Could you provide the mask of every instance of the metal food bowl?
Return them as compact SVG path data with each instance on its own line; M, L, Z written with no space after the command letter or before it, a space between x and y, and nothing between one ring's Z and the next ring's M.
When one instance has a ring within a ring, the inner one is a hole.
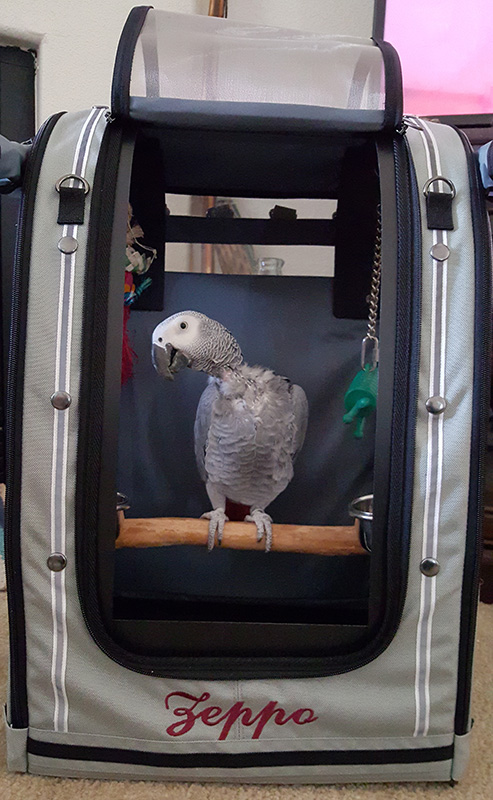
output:
M360 524L360 537L362 546L369 552L371 552L373 513L373 495L367 495L356 498L349 504L349 512L350 516L359 520Z

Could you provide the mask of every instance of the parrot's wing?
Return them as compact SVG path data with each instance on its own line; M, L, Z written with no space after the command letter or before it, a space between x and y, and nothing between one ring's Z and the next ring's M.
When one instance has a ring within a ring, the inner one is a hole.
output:
M304 442L308 420L308 403L306 395L304 391L300 386L293 384L290 389L293 407L294 426L291 451L293 462L294 462Z
M205 467L205 459L209 430L211 422L213 404L217 391L216 387L214 383L209 383L206 387L201 396L197 409L194 429L195 445L195 454L199 473L203 481L207 482L207 475Z

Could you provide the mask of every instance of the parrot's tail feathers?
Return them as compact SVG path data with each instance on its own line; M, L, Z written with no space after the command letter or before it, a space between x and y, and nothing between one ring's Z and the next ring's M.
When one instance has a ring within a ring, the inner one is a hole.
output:
M248 513L249 515L250 508L249 506L236 503L226 498L226 506L225 510L228 517L230 521L243 521Z

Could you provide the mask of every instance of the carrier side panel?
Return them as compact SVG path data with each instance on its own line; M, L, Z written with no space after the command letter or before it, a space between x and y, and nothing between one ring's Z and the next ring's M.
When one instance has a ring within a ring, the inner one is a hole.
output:
M26 341L23 394L24 406L21 453L22 461L20 516L23 578L26 615L28 705L40 703L51 717L54 728L63 729L64 675L66 669L68 629L64 615L66 591L66 572L51 572L46 562L51 553L66 553L66 541L71 535L73 512L70 499L75 495L75 474L74 461L77 444L77 397L78 367L77 338L73 336L74 306L82 299L86 225L58 224L60 196L55 185L60 178L74 173L88 180L89 195L102 134L106 125L106 108L94 108L89 112L63 115L57 122L44 153L37 182L30 241L31 251L27 292ZM65 392L74 401L63 411L56 408L51 396L57 392ZM11 486L10 491L15 494L19 487Z

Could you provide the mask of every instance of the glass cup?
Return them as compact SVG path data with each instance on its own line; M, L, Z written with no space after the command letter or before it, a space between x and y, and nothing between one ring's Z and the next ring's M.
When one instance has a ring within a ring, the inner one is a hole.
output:
M258 258L255 263L255 273L259 275L282 275L282 269L285 263L283 259L272 257L268 257L264 258Z

